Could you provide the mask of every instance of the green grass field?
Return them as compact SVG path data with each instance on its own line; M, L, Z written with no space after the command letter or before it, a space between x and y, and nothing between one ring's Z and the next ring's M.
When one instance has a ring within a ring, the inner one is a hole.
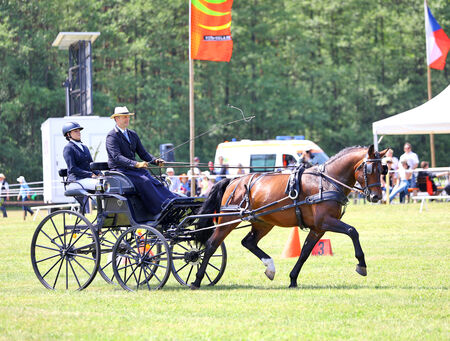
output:
M214 287L193 291L181 286L171 277L162 291L129 293L116 286L106 284L100 276L83 292L55 292L45 289L36 278L30 262L30 244L33 232L43 214L34 222L30 219L23 223L21 212L10 212L9 219L0 219L0 340L124 340L129 339L158 340L366 340L450 340L449 318L450 308L449 302L450 266L448 241L450 236L450 207L448 203L430 203L427 210L419 214L419 204L385 206L381 205L363 205L349 206L343 220L357 228L366 257L368 277L361 277L355 271L356 260L350 238L328 232L324 237L331 239L334 256L310 256L299 277L299 289L288 289L289 273L297 259L281 259L280 255L291 230L275 228L259 245L274 258L277 271L274 281L269 281L263 273L265 269L261 262L241 246L240 241L249 229L236 230L226 240L228 252L228 265L222 280ZM306 238L306 232L300 232L301 242Z

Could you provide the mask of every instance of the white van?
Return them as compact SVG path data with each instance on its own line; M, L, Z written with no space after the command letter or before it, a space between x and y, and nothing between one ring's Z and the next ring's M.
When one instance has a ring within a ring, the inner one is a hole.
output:
M298 162L303 152L310 150L312 158L310 161L313 164L322 164L329 158L318 145L311 141L302 139L289 139L287 140L269 140L259 141L245 140L220 143L217 147L214 164L219 165L219 156L222 156L225 164L229 166L228 174L232 175L237 174L238 169L233 167L242 166L245 173L254 172L262 172L273 171L279 169L283 169Z

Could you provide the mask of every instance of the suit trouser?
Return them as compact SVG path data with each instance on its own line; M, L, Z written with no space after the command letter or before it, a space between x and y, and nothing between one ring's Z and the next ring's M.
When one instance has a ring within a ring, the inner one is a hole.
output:
M151 175L147 170L143 169L139 169L120 169L118 170L130 178L142 200L144 205L149 213L153 215L156 215L161 212L163 204L168 200L177 196L177 195L168 190L164 185L154 178Z

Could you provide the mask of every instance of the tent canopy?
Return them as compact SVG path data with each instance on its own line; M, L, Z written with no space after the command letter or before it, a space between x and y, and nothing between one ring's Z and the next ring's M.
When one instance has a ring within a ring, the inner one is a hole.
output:
M450 133L450 85L439 94L430 100L417 107L407 111L379 121L373 122L373 136L379 135L416 134L443 134Z

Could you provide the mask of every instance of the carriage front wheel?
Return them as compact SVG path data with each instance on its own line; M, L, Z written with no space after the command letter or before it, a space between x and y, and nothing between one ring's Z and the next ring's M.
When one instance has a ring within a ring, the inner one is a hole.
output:
M113 247L112 256L112 264L114 275L118 282L124 289L129 291L142 290L157 290L163 287L167 281L170 274L171 256L169 247L164 236L154 228L146 225L131 227L120 236Z
M51 289L81 290L87 287L93 280L97 272L100 261L100 246L97 234L92 224L82 215L76 212L66 210L62 210L52 213L43 219L36 229L32 239L31 248L31 260L34 271L39 280L46 288Z
M174 276L181 285L189 286L191 281L195 280L195 276L204 258L205 245L195 240L187 240L183 241L179 241L171 245L172 253L172 272ZM204 280L206 285L213 286L219 281L225 271L227 259L227 254L224 241L211 257L206 268Z

